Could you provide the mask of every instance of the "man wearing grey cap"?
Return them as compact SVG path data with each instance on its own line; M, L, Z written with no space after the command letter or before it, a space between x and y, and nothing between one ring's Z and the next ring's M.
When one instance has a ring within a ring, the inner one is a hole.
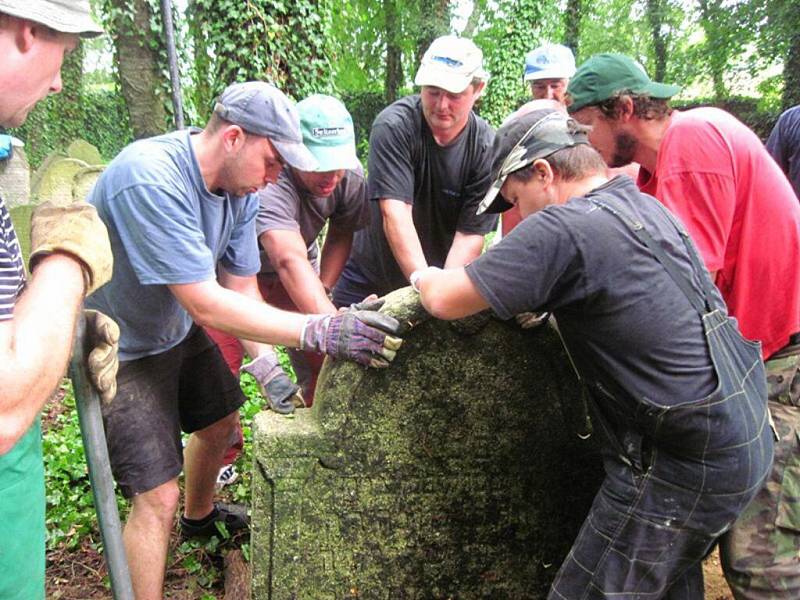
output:
M475 215L475 209L489 184L488 169L493 132L488 124L471 111L483 92L489 75L483 68L483 53L470 39L444 36L434 40L423 57L414 82L421 88L420 94L400 99L382 111L372 125L368 163L369 226L356 234L353 251L334 291L334 303L340 306L357 302L373 292L382 295L407 284L410 272L428 266L462 266L479 255L483 246L483 236L494 228L497 219L492 215Z
M766 381L758 346L743 339L682 225L655 199L640 192L633 181L624 175L608 180L603 159L588 143L586 130L558 110L535 110L501 127L497 132L492 170L495 182L480 207L496 213L518 205L524 219L510 234L465 268L441 270L429 267L410 276L425 308L437 318L456 319L490 308L504 320L524 311L552 311L558 321L558 330L587 391L594 431L599 439L606 475L585 522L553 581L548 599L654 598L673 600L703 600L702 560L756 494L770 470L773 446L766 405Z
M58 208L46 203L35 209L31 222L31 244L30 277L26 277L17 236L5 204L0 197L0 515L0 599L33 600L45 597L45 488L39 415L43 405L62 380L71 349L82 297L105 283L111 275L112 259L108 236L94 209L83 201ZM39 100L62 89L60 70L65 54L76 48L80 38L96 36L102 31L91 19L88 1L0 0L0 127L19 127ZM86 313L87 337L93 346L88 370L104 401L114 397L116 359L114 322L99 313Z
M107 226L115 259L114 275L110 283L91 298L91 304L113 315L120 324L120 364L117 399L103 413L113 474L124 496L133 500L123 535L137 599L161 598L169 538L179 500L178 476L184 467L185 497L181 528L184 537L213 535L221 523L230 531L248 526L244 507L213 503L215 483L225 452L237 434L238 410L245 398L216 345L204 334L203 325L240 337L247 353L256 358L274 343L314 351L376 367L387 367L399 345L396 320L378 313L350 311L332 315L304 315L281 311L262 302L255 276L260 268L255 222L258 205L257 190L276 179L285 162L303 171L315 169L316 161L302 143L298 113L289 99L275 87L260 81L230 85L222 94L204 131L180 131L136 142L122 151L99 178L90 198ZM181 442L181 431L192 433L184 451Z

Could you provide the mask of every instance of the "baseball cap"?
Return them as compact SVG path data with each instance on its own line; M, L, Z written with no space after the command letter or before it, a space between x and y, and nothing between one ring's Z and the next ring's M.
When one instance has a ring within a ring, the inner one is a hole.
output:
M449 35L440 37L434 40L424 55L414 81L417 86L435 86L456 94L463 92L475 78L485 81L489 79L489 74L483 68L483 53L470 39Z
M625 55L605 53L594 55L581 65L569 83L567 92L572 101L567 110L573 113L587 106L598 104L610 98L617 92L628 91L639 94L647 94L653 98L660 99L670 98L682 90L679 86L655 82L650 79L642 65Z
M322 172L357 168L360 164L356 154L354 129L351 115L340 101L332 96L315 94L297 103L303 142L319 163L315 171Z
M478 207L477 214L502 212L512 207L501 195L500 191L509 174L530 165L539 158L545 158L562 149L588 143L588 128L581 125L560 110L549 108L529 112L501 126L497 132L493 146L492 179L495 180Z
M89 38L101 35L105 31L92 19L89 0L0 0L0 13L40 23L58 32L78 34L83 37Z
M575 73L576 69L574 55L568 47L557 44L546 44L531 51L525 56L524 81L543 79L570 79Z
M314 171L318 162L303 144L298 112L293 102L282 92L274 86L265 82L251 81L229 85L220 95L214 107L214 113L223 119L238 126L252 134L269 138L284 160L293 167L306 171Z

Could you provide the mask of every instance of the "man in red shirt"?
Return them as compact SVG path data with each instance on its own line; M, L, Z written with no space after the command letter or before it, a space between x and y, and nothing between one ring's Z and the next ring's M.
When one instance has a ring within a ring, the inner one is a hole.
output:
M714 108L700 108L682 112L672 111L668 101L681 88L651 81L640 64L625 56L600 53L580 66L569 86L568 112L578 121L593 128L589 138L611 168L640 162L639 189L656 197L684 222L745 338L760 341L768 375L770 408L780 440L776 446L773 472L758 496L720 543L725 575L737 598L800 597L800 472L795 465L800 458L797 433L800 429L800 211L791 186L754 133L728 113Z

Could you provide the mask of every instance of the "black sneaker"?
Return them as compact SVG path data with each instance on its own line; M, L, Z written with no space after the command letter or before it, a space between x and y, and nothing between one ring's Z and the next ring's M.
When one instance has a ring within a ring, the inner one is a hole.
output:
M221 535L215 523L222 523L229 533L249 528L249 519L246 506L237 504L215 503L212 513L200 522L190 521L181 515L180 522L181 533L184 538L206 538Z

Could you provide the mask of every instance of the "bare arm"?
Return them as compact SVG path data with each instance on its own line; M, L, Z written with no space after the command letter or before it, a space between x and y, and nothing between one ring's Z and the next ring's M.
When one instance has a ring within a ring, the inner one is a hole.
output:
M243 277L234 275L225 270L222 266L218 268L218 280L223 288L239 293L257 302L263 303L264 301L259 290L255 276ZM272 346L268 344L252 341L243 337L240 341L246 353L252 358L256 358L266 351L272 350Z
M61 381L70 355L76 322L84 292L84 282L82 268L78 261L65 254L56 253L40 260L26 289L16 303L12 319L0 322L0 414L0 455L7 453L30 427L43 405Z
M479 234L468 234L457 231L447 257L445 264L446 269L458 268L464 266L479 256L482 252L484 240L484 236Z
M238 338L269 344L279 344L295 348L299 347L301 332L307 316L296 313L282 311L252 297L224 288L215 280L186 284L172 284L169 288L181 305L185 308L196 323L224 331Z
M326 235L321 257L320 278L323 285L328 289L332 289L335 285L350 255L354 235L352 231L347 230L343 230L332 225L330 226Z
M383 220L383 227L388 243L397 262L403 274L407 279L413 271L425 268L427 264L417 232L413 223L412 212L412 205L398 200L382 198L379 202Z
M335 313L336 309L328 298L323 284L308 259L306 245L301 235L297 231L283 230L273 230L262 233L260 240L285 289L294 303L302 313Z
M460 268L441 270L432 268L423 272L418 281L418 286L422 303L426 310L433 316L440 319L451 320L465 317L479 312L490 307L466 273L465 268Z

